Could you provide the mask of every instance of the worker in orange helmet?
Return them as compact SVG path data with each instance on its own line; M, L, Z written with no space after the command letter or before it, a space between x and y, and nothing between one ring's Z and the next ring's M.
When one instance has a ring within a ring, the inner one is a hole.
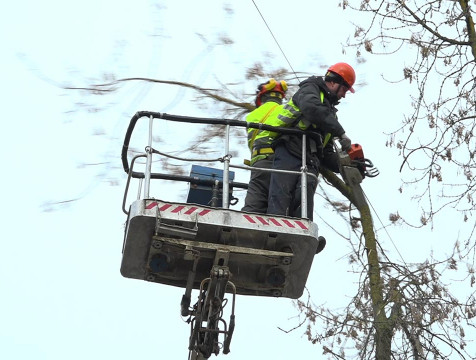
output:
M339 138L342 150L347 152L351 147L351 140L338 120L336 107L341 99L345 97L348 92L354 93L354 85L356 78L354 69L347 63L339 62L329 67L324 77L312 76L299 84L299 89L286 104L282 105L282 110L269 118L266 124L283 127L296 127L309 133L306 139L306 149L307 171L317 175L319 171L319 166L323 166L335 172L339 172L338 155L334 150L331 139ZM269 191L267 214L284 215L301 217L301 183L299 175L273 172L271 176ZM273 169L299 171L302 166L302 151L303 147L301 135L279 134L273 142L274 156ZM307 215L312 221L313 215L313 199L317 184L317 179L307 175Z

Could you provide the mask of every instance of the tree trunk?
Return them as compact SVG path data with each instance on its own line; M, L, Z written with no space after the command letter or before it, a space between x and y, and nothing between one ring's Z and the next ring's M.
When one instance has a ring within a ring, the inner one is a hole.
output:
M468 0L459 0L460 5L466 19L466 22L468 34L470 45L474 59L476 60L476 36L475 25L472 17L470 11Z
M383 293L383 284L382 284L376 239L373 226L373 221L369 206L366 201L356 201L357 198L365 198L362 196L356 196L356 192L363 190L358 186L352 188L347 185L333 173L326 169L321 169L321 174L337 189L356 206L360 214L367 256L370 293L373 309L375 336L376 359L381 360L391 360L391 346L394 321L389 319L385 313L385 303Z

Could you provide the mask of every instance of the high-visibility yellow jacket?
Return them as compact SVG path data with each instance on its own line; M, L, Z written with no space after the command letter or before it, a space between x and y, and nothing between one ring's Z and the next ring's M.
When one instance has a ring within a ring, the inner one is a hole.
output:
M282 106L272 101L265 103L247 115L246 120L247 122L267 124L267 125L271 125L268 120L270 118L275 118L281 111ZM268 140L273 140L277 135L277 133L253 128L248 128L248 146L251 151L258 146L263 145L269 144Z
M271 142L275 139L278 133L269 131L252 128L248 128L248 144L251 154L251 158L250 165L253 165L257 161L264 158L273 153L271 146ZM283 106L273 101L268 101L247 115L246 120L248 122L267 124L268 126L267 120L271 117L275 118Z

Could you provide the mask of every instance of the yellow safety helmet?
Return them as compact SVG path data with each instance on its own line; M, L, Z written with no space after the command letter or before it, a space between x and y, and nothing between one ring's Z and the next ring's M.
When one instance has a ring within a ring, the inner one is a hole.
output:
M281 99L285 97L285 94L288 88L286 81L282 80L277 82L274 78L269 79L266 83L259 84L256 92L257 94L255 101L255 105L258 107L262 105L261 99L262 95L267 94L281 98Z

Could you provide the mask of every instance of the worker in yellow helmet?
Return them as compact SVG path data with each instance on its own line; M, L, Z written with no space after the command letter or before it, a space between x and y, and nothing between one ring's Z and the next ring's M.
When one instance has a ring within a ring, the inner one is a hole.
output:
M265 83L258 85L257 94L255 100L256 109L247 115L246 121L256 123L265 123L268 118L279 112L288 87L285 81L278 81L271 79ZM268 131L251 128L248 128L248 145L251 155L251 160L247 164L255 168L271 168L273 163L274 156L271 144L277 134ZM270 172L252 170L244 207L242 209L243 211L260 213L266 213L268 205L268 193L270 177Z
M269 116L266 123L275 126L285 126L296 127L309 133L306 140L306 149L307 171L318 175L319 167L323 166L335 172L339 172L338 157L334 151L330 139L339 138L343 152L351 149L351 140L338 120L336 106L343 97L349 92L354 93L353 85L356 79L355 71L350 65L341 62L330 66L324 77L312 76L299 84L299 89L286 104L282 105L279 111ZM287 174L272 172L270 181L267 214L301 217L301 192L299 175ZM299 171L302 166L302 135L277 135L273 142L274 156L273 169ZM307 187L307 215L312 221L313 215L313 199L315 190L317 186L317 180L312 177L308 176Z

